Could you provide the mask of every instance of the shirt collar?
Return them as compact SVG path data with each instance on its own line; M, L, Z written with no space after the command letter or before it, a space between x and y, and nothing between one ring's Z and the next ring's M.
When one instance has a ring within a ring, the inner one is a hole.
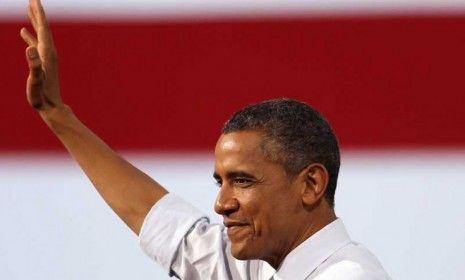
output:
M275 274L273 279L304 279L310 275L316 268L335 252L342 247L351 242L350 238L341 219L337 219L311 236L288 254Z

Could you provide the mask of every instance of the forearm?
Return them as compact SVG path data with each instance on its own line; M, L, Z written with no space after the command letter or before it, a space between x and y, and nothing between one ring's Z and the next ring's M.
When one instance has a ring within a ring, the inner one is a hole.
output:
M144 218L150 209L167 191L160 185L144 173L119 156L95 134L83 124L79 120L72 112L70 108L66 106L60 106L41 113L41 116L47 124L60 140L75 159L103 198L121 219L138 235Z

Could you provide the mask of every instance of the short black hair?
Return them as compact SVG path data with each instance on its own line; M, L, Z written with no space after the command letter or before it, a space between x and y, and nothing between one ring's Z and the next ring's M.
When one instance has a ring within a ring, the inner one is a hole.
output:
M325 195L330 205L334 207L334 199L340 164L340 155L337 137L328 122L320 112L305 103L295 100L283 98L264 101L260 103L248 106L235 113L225 124L222 130L223 134L240 131L253 130L262 132L265 138L263 149L266 157L282 164L288 175L294 176L311 163L319 163L325 166L329 174L329 181Z

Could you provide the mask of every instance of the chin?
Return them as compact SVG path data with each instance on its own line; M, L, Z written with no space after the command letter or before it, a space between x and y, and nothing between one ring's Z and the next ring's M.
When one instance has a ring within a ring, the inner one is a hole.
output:
M254 248L248 244L240 242L241 243L232 242L231 245L231 253L233 257L239 260L245 260L256 259L258 258L258 254Z

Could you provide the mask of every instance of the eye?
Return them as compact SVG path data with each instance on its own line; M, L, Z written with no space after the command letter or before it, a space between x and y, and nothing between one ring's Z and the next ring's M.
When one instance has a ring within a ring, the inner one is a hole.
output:
M235 185L243 187L249 186L252 182L250 179L240 178L237 178L233 179L234 186Z

